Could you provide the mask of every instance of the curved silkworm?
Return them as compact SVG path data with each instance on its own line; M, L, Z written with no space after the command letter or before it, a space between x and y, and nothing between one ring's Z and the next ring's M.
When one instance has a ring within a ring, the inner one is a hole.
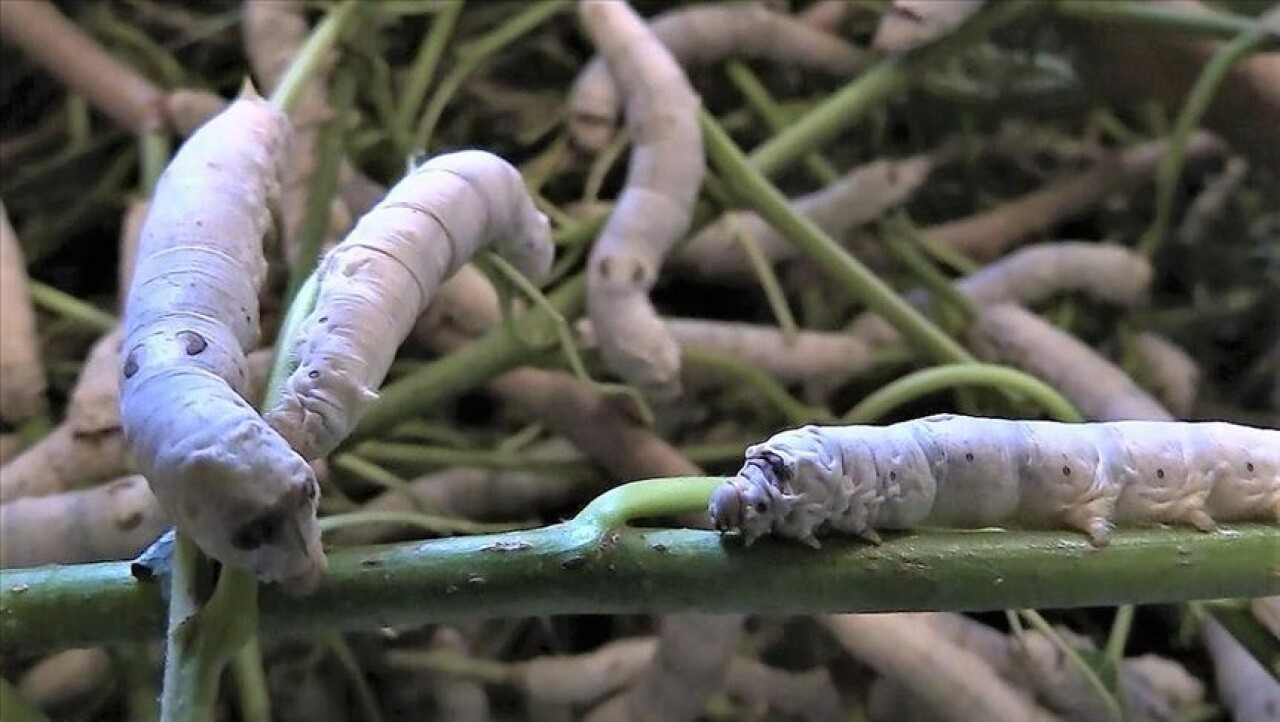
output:
M291 129L287 119L249 87L240 98L197 130L178 152L159 181L142 232L124 317L121 410L124 432L139 467L169 517L209 555L226 564L249 570L264 581L281 581L302 592L314 584L326 565L316 516L319 488L311 468L247 401L249 373L246 353L259 342L258 290L267 270L261 242L270 222L270 209L279 191L279 161Z
M316 272L317 296L314 309L304 321L294 349L300 364L287 380L279 401L263 415L308 460L326 455L349 434L381 385L398 349L444 280L458 271L481 248L491 245L524 274L540 281L553 261L554 248L547 219L536 209L517 170L501 158L485 152L472 150L439 156L418 167L396 185L322 261Z
M1170 523L1212 531L1218 522L1258 520L1280 522L1280 431L1216 422L1201 423L1136 421L1074 424L939 415L885 426L804 427L783 432L747 449L744 467L714 491L709 510L716 528L741 530L747 544L768 533L818 546L816 536L827 530L877 540L876 529L908 529L930 526L973 528L1000 525L1034 528L1067 528L1085 531L1095 546L1107 545L1113 524Z

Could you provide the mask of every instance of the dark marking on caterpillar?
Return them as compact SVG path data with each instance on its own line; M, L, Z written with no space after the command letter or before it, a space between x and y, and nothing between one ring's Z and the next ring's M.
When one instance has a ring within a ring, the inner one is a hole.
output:
M804 427L782 432L748 449L742 469L713 492L709 510L716 529L740 531L747 544L768 533L816 546L820 533L844 533L874 539L876 529L1007 526L1030 528L1065 528L1085 531L1096 546L1108 543L1112 526L1163 523L1213 530L1217 522L1256 521L1280 523L1280 430L1255 428L1220 422L1166 422L1132 421L1074 424L941 415L886 426Z

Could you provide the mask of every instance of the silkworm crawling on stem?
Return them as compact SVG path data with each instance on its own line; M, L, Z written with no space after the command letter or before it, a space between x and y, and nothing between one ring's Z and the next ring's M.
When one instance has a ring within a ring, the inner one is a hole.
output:
M793 18L771 11L757 2L723 2L700 4L663 13L651 19L647 25L654 37L681 66L705 66L732 57L765 59L844 77L853 74L864 62L865 53L840 38ZM610 66L598 55L588 63L572 85L569 98L569 132L576 146L592 154L599 152L612 140L619 112L628 93L623 89L628 81L622 72Z
M986 0L948 0L944 3L933 0L893 0L885 11L875 33L872 45L876 50L893 53L905 51L932 42L949 33L982 8Z
M96 699L98 707L107 701L104 693L113 680L114 666L111 654L106 648L78 648L62 651L44 658L25 671L17 683L18 690L24 699L57 719L70 718L87 713L86 707L93 707Z
M190 137L161 176L143 230L126 307L121 411L125 433L138 464L169 517L209 555L226 564L249 570L264 581L281 581L301 591L316 582L325 565L316 513L319 489L310 467L245 399L249 375L245 353L258 343L257 292L267 269L261 244L278 191L280 154L289 137L288 120L248 86L239 99Z
M10 423L21 422L44 410L46 381L40 353L40 343L36 333L36 317L28 289L25 260L17 237L3 205L0 205L0 419Z
M442 283L484 246L491 245L525 275L538 280L549 271L554 251L547 220L534 206L516 169L496 156L480 151L466 151L435 157L417 168L395 186L322 261L316 273L317 293L314 309L304 321L293 350L299 365L287 380L279 400L264 416L307 459L325 456L348 435L384 380L397 350Z
M785 431L747 449L744 467L714 492L709 511L717 528L740 530L747 544L768 532L817 547L817 534L830 531L876 539L876 529L909 529L927 526L960 527L1006 526L1075 529L1087 533L1093 546L1107 545L1114 524L1170 523L1212 531L1218 522L1258 520L1280 523L1280 431L1216 422L1195 423L1134 421L1076 424L940 415L886 426L806 427Z
M796 211L810 219L832 237L839 239L905 201L924 183L937 163L931 156L921 155L897 160L878 160L856 167L839 180L818 191L795 198L791 202ZM766 259L775 263L797 257L799 250L754 212L732 211L697 234L673 254L672 261L679 268L697 276L713 279L755 280L756 276L749 257L743 248L743 240L754 243Z
M1220 700L1231 711L1235 720L1260 720L1266 722L1275 722L1280 705L1280 682L1276 679L1274 670L1269 670L1222 625L1213 617L1206 617L1203 621L1202 638L1213 662L1215 683Z
M591 252L588 264L588 311L597 333L605 365L624 380L660 398L675 395L679 388L679 349L647 296L667 253L688 228L706 166L698 120L700 101L677 64L642 20L625 2L588 1L580 4L580 15L593 41L617 78L627 100L627 123L634 142L625 187Z

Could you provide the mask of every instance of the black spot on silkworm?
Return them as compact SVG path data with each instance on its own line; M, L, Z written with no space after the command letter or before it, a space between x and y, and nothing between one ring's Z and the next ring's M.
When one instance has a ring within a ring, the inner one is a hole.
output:
M965 459L968 461L973 461L975 457L973 453L971 452L966 452L965 455Z
M241 526L232 534L231 543L235 548L246 551L250 551L278 542L284 521L282 515L277 512L271 512L258 517Z
M318 379L321 374L319 370L313 370L307 373L310 379Z
M318 323L327 323L329 319L328 316L323 316L318 319Z
M178 339L182 341L184 345L184 351L189 356L195 356L206 350L208 344L205 338L197 332L188 330L184 330L177 333Z
M1255 471L1254 463L1250 462L1246 462L1246 467L1247 471L1251 473Z
M767 504L762 501L756 503L755 509L758 513L763 514L767 512L768 508Z
M143 522L143 516L141 512L134 512L116 521L116 527L122 531L130 531L138 527Z
M641 264L637 263L632 267L632 282L638 285L643 282L645 278L645 270Z
M891 471L889 477L891 481L895 481L897 480L897 476L896 471Z
M608 281L611 277L613 272L613 265L611 257L600 260L599 267L599 272L602 278Z
M123 374L126 379L130 378L138 372L139 366L136 356L136 350L129 354L123 367Z
M1062 468L1062 474L1065 476L1070 476L1072 472L1070 467L1064 465Z
M1157 469L1156 474L1156 475L1158 479L1162 479L1165 477L1165 473L1163 469Z

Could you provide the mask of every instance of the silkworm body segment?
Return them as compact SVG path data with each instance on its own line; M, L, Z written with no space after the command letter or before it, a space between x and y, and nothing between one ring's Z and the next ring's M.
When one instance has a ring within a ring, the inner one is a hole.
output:
M261 240L270 223L269 207L278 192L279 158L289 136L288 119L250 90L188 139L161 177L141 233L135 270L125 309L120 419L139 468L166 512L205 552L224 563L250 570L265 581L282 581L301 591L313 585L326 565L316 518L318 487L312 470L244 399L248 380L246 352L259 342L257 289L266 273Z
M1077 424L940 415L886 426L806 427L785 431L747 449L743 468L714 492L709 513L719 530L740 529L748 544L768 532L816 546L816 535L828 531L874 538L876 529L907 529L925 526L960 527L1011 526L1031 528L1070 528L1085 532L1096 547L1108 544L1113 525L1164 523L1213 530L1216 522L1280 521L1280 431L1216 422L1195 423L1135 421Z

